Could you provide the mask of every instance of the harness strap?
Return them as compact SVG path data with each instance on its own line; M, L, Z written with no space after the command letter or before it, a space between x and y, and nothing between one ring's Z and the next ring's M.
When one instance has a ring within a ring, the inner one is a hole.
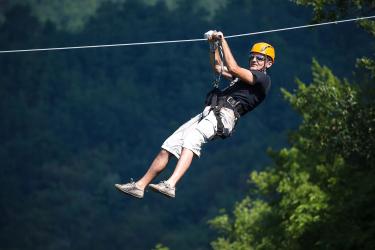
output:
M231 109L234 113L234 114L238 121L238 119L240 116L239 110L240 106L238 101L234 100L234 98L230 96L220 96L221 92L218 88L214 88L208 95L206 102L206 105L209 105L211 110L214 114L216 118L217 122L217 126L216 137L220 137L220 138L224 139L230 136L231 132L227 129L225 128L220 115L220 112L223 107Z
M223 106L219 104L213 108L213 112L216 118L217 122L217 127L216 136L217 136L223 139L227 137L229 137L225 135L229 133L224 133L226 132L224 126L224 125L220 116L220 111L222 107Z

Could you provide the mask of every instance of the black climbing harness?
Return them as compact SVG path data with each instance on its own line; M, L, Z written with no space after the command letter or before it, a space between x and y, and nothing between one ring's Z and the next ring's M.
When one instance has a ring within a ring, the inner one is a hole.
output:
M233 130L231 131L224 127L221 117L220 112L223 107L231 109L233 111L236 118L236 123L240 115L238 109L240 103L230 96L225 96L222 92L219 87L221 79L222 74L224 69L224 59L222 46L220 41L216 41L217 44L215 46L217 47L221 61L221 69L219 73L215 73L215 78L212 83L213 89L207 94L205 104L206 106L210 106L210 111L214 112L217 122L217 128L216 137L224 139L232 135ZM238 79L237 78L231 82L231 85L235 83ZM204 118L202 114L202 119Z

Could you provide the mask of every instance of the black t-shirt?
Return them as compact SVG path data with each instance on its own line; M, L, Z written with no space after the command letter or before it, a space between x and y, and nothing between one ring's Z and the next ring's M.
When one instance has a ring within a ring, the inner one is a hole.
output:
M255 83L252 85L244 82L240 80L233 85L225 89L222 93L226 96L230 96L237 101L239 101L241 106L239 110L240 115L242 116L256 107L264 100L270 88L271 84L271 80L269 76L265 73L260 71L251 70L251 71L255 78Z

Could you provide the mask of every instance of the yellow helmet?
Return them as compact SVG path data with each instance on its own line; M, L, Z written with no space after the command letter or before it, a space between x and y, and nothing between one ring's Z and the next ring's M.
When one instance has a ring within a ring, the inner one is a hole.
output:
M264 42L259 42L254 44L251 49L251 52L259 53L267 56L271 58L273 63L275 59L275 51L273 47L269 44Z

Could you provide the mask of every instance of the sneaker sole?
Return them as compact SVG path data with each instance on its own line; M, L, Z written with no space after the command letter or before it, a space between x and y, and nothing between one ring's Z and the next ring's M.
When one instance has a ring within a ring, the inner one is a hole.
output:
M152 191L162 194L168 198L175 198L175 196L171 196L171 195L167 193L152 186L149 186L149 189L150 187Z
M142 199L143 197L144 196L140 196L126 191L127 190L120 189L122 188L115 185L115 188L125 194L129 195L133 197L135 197L139 199Z

